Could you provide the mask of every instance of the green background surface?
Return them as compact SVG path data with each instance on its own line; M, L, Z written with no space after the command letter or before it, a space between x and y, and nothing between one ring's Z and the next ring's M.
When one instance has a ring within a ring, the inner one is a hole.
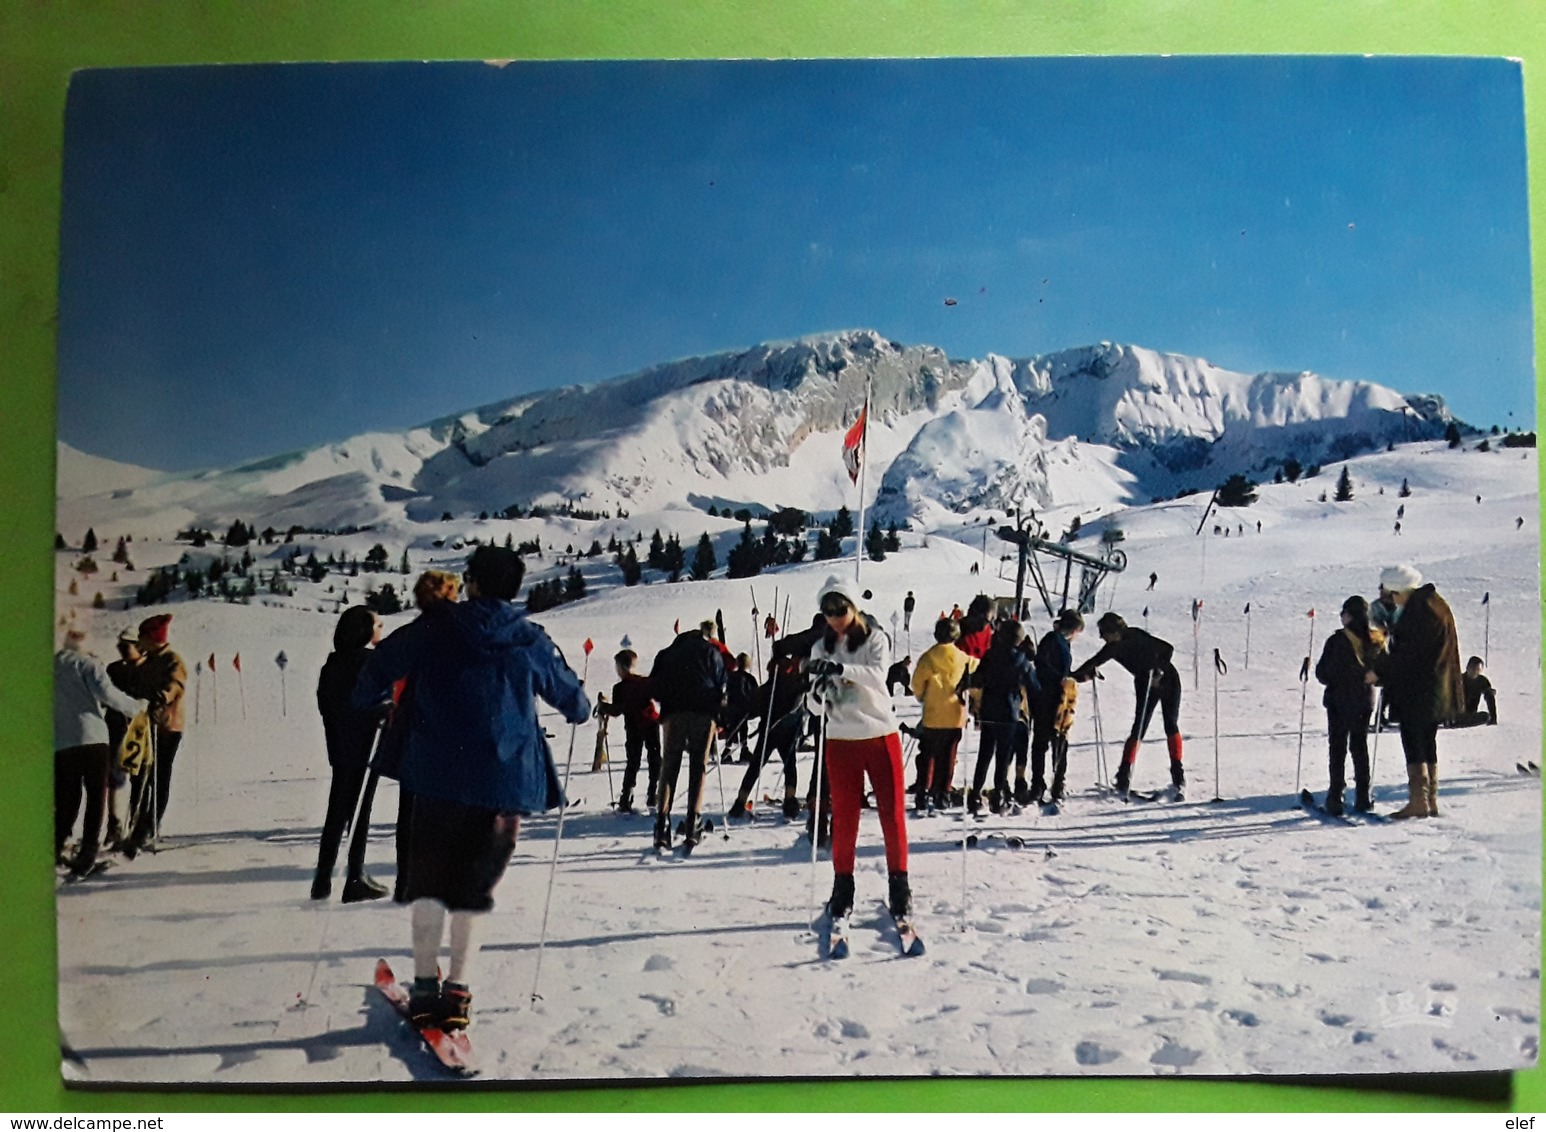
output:
M1008 2L668 0L238 3L0 0L0 486L0 653L7 669L0 681L0 1000L0 1110L16 1112L349 1111L969 1110L1466 1111L1546 1109L1546 1082L1540 1069L1513 1075L1511 1100L1499 1095L1498 1078L1429 1078L1407 1084L1453 1092L1441 1095L1284 1082L1132 1079L821 1081L555 1089L506 1086L448 1091L250 1092L112 1092L63 1089L56 1039L50 698L57 240L63 113L69 74L84 67L342 59L645 58L1141 54L1429 54L1507 56L1524 60L1533 231L1542 231L1545 102L1536 69L1546 64L1546 5L1496 0L1275 0L1085 0Z

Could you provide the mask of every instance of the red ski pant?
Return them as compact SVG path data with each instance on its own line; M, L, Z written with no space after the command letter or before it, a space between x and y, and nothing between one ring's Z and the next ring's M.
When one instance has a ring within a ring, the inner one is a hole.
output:
M881 824L889 872L904 872L909 868L905 824L905 799L902 749L899 735L894 732L881 737L862 740L827 739L825 753L832 808L832 857L834 873L852 875L854 871L858 828L864 793L864 778L867 774L874 790L876 807Z

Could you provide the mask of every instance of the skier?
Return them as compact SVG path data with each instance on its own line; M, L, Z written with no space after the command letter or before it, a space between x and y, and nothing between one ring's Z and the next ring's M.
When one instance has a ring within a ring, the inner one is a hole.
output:
M1345 764L1350 748L1355 778L1355 810L1365 813L1373 809L1367 736L1374 698L1366 676L1375 667L1384 643L1383 633L1370 627L1368 600L1356 594L1344 601L1341 610L1342 629L1328 637L1314 671L1318 681L1325 685L1323 703L1327 711L1329 739L1329 786L1324 808L1329 814L1344 814Z
M911 679L910 667L912 658L908 656L891 665L886 674L886 686L888 695L895 696L898 685L904 693L909 690Z
M731 748L733 744L739 744L742 762L752 762L751 748L749 742L749 729L756 712L756 703L760 686L753 668L753 661L750 654L743 653L735 658L733 665L727 665L724 740L725 761L731 761Z
M360 803L375 740L385 712L379 705L361 711L353 707L352 694L360 671L369 659L371 647L380 642L382 623L375 613L363 605L346 608L334 628L333 650L322 667L316 691L318 710L322 717L327 755L332 777L316 869L310 895L312 900L325 900L332 892L332 874L344 829L359 808L359 817L353 824L343 901L348 903L377 899L387 894L387 889L364 874L364 859L369 826L370 796Z
M55 847L57 863L68 867L71 878L78 879L95 872L108 796L111 757L104 708L131 719L140 709L135 699L114 685L104 665L84 649L85 632L74 628L67 630L62 647L54 656L55 812ZM67 858L64 851L84 794L85 806L81 838L76 855Z
M493 892L511 859L522 816L565 804L557 772L535 709L539 695L575 726L589 719L589 701L583 686L546 633L512 604L523 581L524 563L511 549L480 544L466 561L466 602L445 604L393 632L373 651L356 684L353 705L364 710L385 700L395 680L412 677L413 703L401 780L413 793L411 855L406 894L411 903L414 978L408 1009L415 1026L457 1031L469 1025L471 997L467 978L475 955L474 917L493 908ZM439 978L439 954L448 911L450 915L450 956L444 984Z
M1146 590L1146 592L1154 590L1157 583L1157 572L1151 572Z
M967 716L963 686L978 661L955 647L960 626L946 617L936 622L934 632L935 644L921 656L912 678L911 691L924 706L918 735L917 778L914 788L916 809L943 809L947 806L957 750Z
M953 605L949 615L951 619L958 622L963 619L964 614L958 603Z
M670 818L684 753L688 758L688 790L684 850L690 852L701 839L701 802L709 751L725 704L726 674L723 655L711 637L712 621L694 630L683 631L655 657L649 678L652 698L659 704L663 746L662 770L658 788L654 840L656 850L670 850L673 837Z
M124 855L132 860L161 825L169 799L173 764L183 737L186 667L180 656L170 649L168 642L172 614L160 614L145 619L139 626L138 646L143 658L139 667L140 689L148 700L154 739L153 781L154 806L146 805L123 848Z
M855 585L836 574L823 583L818 600L827 628L804 667L813 684L808 702L813 713L824 716L826 764L832 797L832 856L835 883L825 910L834 920L853 911L856 843L866 775L872 787L885 845L888 874L888 907L894 919L906 919L911 909L901 741L883 680L888 666L890 641L877 619L861 611Z
M908 590L903 605L904 620L903 625L905 632L910 632L910 623L911 617L916 606L916 600L912 591Z
M1171 660L1173 645L1140 629L1130 627L1115 611L1108 611L1097 621L1097 630L1104 644L1103 648L1074 672L1073 678L1080 683L1095 679L1095 671L1109 660L1114 660L1134 676L1135 712L1133 726L1125 743L1114 786L1118 793L1126 794L1139 746L1156 707L1160 707L1169 756L1172 785L1178 800L1184 788L1183 745L1178 720L1181 692L1180 678Z
M779 626L774 614L770 612L765 619L763 625L765 639L772 640L777 637L779 630Z
M971 601L966 616L960 620L961 635L955 646L970 656L979 659L984 657L994 638L993 629L989 619L993 604L991 599L980 593Z
M1085 626L1078 610L1066 608L1060 612L1052 630L1045 634L1035 650L1034 665L1040 690L1032 705L1032 729L1030 756L1032 780L1029 788L1025 787L1025 767L1022 761L1017 767L1016 801L1021 805L1043 801L1045 756L1054 739L1058 714L1064 695L1064 681L1071 678L1073 670L1071 644ZM1064 797L1067 763L1067 743L1060 743L1055 747L1049 802L1059 804Z
M1460 714L1464 704L1457 635L1452 612L1432 583L1423 584L1421 574L1408 564L1385 568L1380 577L1381 601L1394 608L1390 650L1378 674L1398 720L1408 774L1409 804L1390 816L1397 819L1437 816L1437 728Z
M1011 799L1008 784L1008 768L1026 725L1023 712L1025 702L1038 699L1041 691L1032 664L1019 647L1024 639L1024 628L1019 622L1005 621L1000 624L987 651L971 677L971 686L983 690L978 715L981 737L967 808L972 813L980 813L983 788L991 759L995 784L988 800L991 811L996 814L1005 812Z
M1467 727L1485 724L1492 725L1497 723L1496 697L1494 689L1485 673L1485 663L1481 657L1473 656L1468 659L1462 678L1464 697L1464 713L1451 725L1455 727ZM1487 711L1479 711L1480 705L1485 699Z
M800 804L797 791L796 753L799 739L808 717L802 703L805 683L799 658L781 653L769 660L769 680L759 687L754 709L757 718L767 721L766 729L760 729L757 748L744 774L735 802L728 815L731 820L743 820L751 816L751 794L770 753L778 752L784 769L784 795L782 812L790 821L799 816Z
M108 707L104 713L107 728L110 757L109 796L107 810L107 829L103 847L110 851L119 849L126 834L127 820L119 815L123 812L135 814L145 782L144 773L131 775L122 767L121 746L130 723L129 717ZM116 643L118 659L107 664L106 671L115 688L133 697L138 686L140 664L143 658L138 649L138 637L136 631L125 629L118 637ZM122 798L126 785L128 789L127 805Z
M647 757L646 809L653 811L656 805L661 759L659 715L651 696L649 679L633 671L638 656L633 650L624 648L614 656L617 679L610 703L604 693L598 697L597 713L604 717L623 717L625 731L625 769L617 809L622 814L634 813L633 797L642 756Z

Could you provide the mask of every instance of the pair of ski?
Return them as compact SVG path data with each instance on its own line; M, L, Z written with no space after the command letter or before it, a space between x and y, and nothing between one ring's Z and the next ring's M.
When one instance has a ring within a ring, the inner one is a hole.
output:
M841 960L850 955L849 927L852 914L836 917L824 912L822 916L821 947L826 959ZM892 915L888 906L882 904L882 914L892 924L900 954L904 957L917 957L925 954L925 946L908 918L897 918Z
M1176 803L1185 802L1185 791L1174 786L1151 791L1142 791L1136 790L1118 791L1115 787L1097 783L1096 788L1097 793L1119 799L1126 802L1149 803L1167 800Z
M1299 802L1302 807L1315 816L1349 825L1360 825L1360 820L1379 823L1388 820L1386 816L1369 811L1346 813L1334 813L1317 801L1310 790L1305 789L1300 792Z
M379 959L375 969L373 986L398 1012L424 1043L425 1047L445 1070L459 1077L472 1077L479 1071L473 1060L471 1045L465 1030L446 1031L434 1026L416 1026L409 1014L409 996L406 986L398 982L390 966L385 959Z

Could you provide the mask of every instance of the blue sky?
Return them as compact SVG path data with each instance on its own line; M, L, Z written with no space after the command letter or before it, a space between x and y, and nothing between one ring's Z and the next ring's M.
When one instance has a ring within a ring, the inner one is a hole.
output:
M675 358L859 325L961 357L1026 356L1108 339L1202 357L1236 371L1303 370L1443 395L1470 422L1534 427L1534 401L1522 91L1519 67L1503 60L1318 58L1088 58L790 62L311 65L84 71L71 84L66 117L59 345L59 436L90 453L167 470L225 465L378 429L399 429L531 389L594 382Z

